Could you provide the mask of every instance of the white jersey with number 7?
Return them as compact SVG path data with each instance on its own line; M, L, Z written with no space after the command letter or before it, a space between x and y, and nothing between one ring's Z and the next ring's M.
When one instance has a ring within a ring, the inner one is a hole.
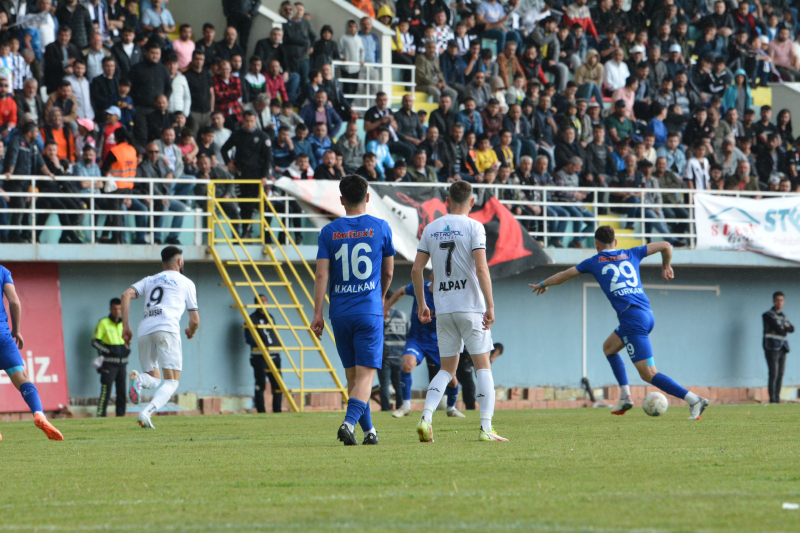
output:
M486 248L486 231L481 223L464 215L445 215L426 226L417 249L430 255L434 273L433 292L437 315L458 312L473 312L484 313L486 309L485 302L477 276L473 254L474 250Z

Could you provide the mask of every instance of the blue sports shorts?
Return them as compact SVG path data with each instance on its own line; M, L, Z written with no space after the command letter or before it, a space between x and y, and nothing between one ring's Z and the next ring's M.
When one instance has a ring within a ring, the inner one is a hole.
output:
M348 315L330 319L338 352L344 368L351 368L355 366L360 366L378 369L382 368L383 355L384 327L383 315Z
M421 363L423 359L427 357L429 361L441 368L440 356L438 346L420 342L416 339L409 338L406 343L404 353L404 355L409 354L415 356L417 365Z
M619 315L619 325L616 329L615 332L623 342L631 361L635 363L644 360L648 360L648 366L654 365L651 343L650 344L649 333L654 329L654 316L651 310L646 310L635 306L631 306Z
M24 363L16 343L14 339L9 332L0 333L0 369L5 371L17 367L23 367Z

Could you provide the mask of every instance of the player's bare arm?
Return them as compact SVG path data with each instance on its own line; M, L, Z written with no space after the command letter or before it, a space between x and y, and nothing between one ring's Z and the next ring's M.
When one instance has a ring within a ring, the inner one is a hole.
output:
M672 253L672 246L670 243L662 241L663 242L651 243L647 245L647 255L649 256L654 254L660 252L662 257L662 277L663 281L668 282L674 279L674 272L671 265Z
M385 296L390 287L393 278L394 258L393 256L387 256L382 259L381 276L381 298L385 303Z
M476 272L480 287L483 294L486 306L486 310L484 314L483 321L484 329L489 329L495 320L494 313L494 307L492 287L485 249L477 249L472 252L473 258L475 264Z
M188 311L190 321L189 326L185 329L185 333L188 339L192 339L196 332L199 327L200 321L199 316L199 312L195 310L191 311Z
M431 318L430 310L426 304L424 294L424 269L430 258L429 254L418 250L412 270L412 281L414 286L414 290L417 302L418 319L423 323L431 323Z
M11 334L20 350L24 347L24 340L20 333L21 311L21 303L15 289L14 285L11 283L6 283L3 287L3 292L8 300L10 316L12 324ZM0 298L0 305L2 305L2 298Z
M571 279L580 275L580 273L575 266L558 273L537 284L528 284L537 295L540 295L547 291L548 287L562 284Z
M400 301L405 295L405 290L399 290L394 292L392 296L387 300L385 301L384 306L384 318L388 319L390 309Z
M315 277L314 298L315 306L313 319L311 325L311 329L318 338L321 338L324 329L323 308L326 294L328 289L330 260L321 258L317 260Z
M138 296L136 292L133 288L127 288L121 296L123 331L122 337L126 344L130 344L133 336L133 332L129 325L130 305L131 300L137 298Z

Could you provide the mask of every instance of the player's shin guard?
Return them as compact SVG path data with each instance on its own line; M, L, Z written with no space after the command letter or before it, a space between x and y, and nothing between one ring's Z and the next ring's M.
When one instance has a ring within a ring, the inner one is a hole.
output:
M348 401L345 419L345 423L350 425L351 430L362 417L367 408L367 404L355 398L350 398Z
M689 393L689 391L681 386L668 376L659 372L652 379L651 383L663 391L680 399L684 399Z
M170 399L177 389L179 384L177 380L164 379L162 384L155 393L151 402L148 407L150 413L154 413L164 406Z
M24 383L19 387L19 391L30 410L34 414L38 412L43 412L43 410L38 391L36 387L33 383L27 382L29 383Z
M412 390L412 373L401 372L402 392L402 397L404 406L410 407L411 398Z
M485 431L491 431L492 427L492 420L495 403L495 393L493 377L492 373L490 369L482 369L476 371L477 378L476 393L476 399L479 405L481 424L481 428Z
M432 414L437 408L452 377L448 372L440 369L431 381L427 392L423 414L423 418L427 423L432 423Z
M447 401L446 402L447 408L454 408L458 397L459 388L458 384L454 387L447 386L445 393L447 397Z
M365 402L365 408L362 415L358 420L360 426L365 435L370 432L374 429L371 418L371 411L369 402Z

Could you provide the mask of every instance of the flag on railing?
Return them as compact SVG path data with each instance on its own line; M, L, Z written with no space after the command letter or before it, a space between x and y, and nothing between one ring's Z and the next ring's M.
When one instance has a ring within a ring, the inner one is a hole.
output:
M445 199L448 189L440 187L396 186L371 182L368 213L386 220L392 228L396 251L405 258L413 262L420 235L427 224L446 213ZM478 192L476 202L470 217L484 224L487 234L487 258L492 278L497 279L511 276L551 262L552 260L502 203L485 189L476 189ZM341 204L337 181L304 181L282 178L274 183L279 188L299 201L307 212L312 212L314 207L337 216L344 216L344 210ZM319 227L329 221L323 217L311 217Z
M771 197L757 200L753 199L707 194L696 194L695 199L695 217L698 249L735 250L747 250L800 263L800 197L796 195L784 197Z

